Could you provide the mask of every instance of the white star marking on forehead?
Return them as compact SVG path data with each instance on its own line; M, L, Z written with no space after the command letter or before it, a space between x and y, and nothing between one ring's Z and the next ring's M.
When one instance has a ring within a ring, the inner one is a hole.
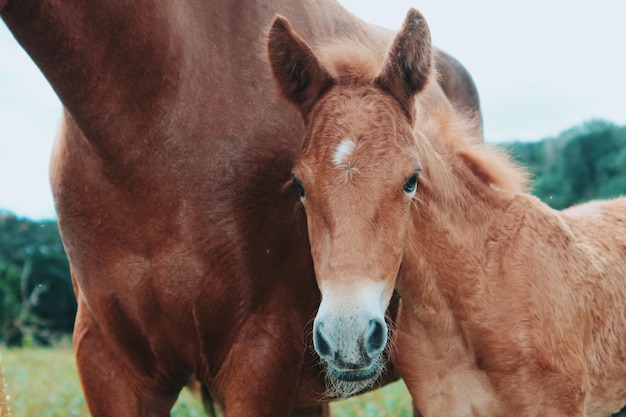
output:
M335 152L333 156L333 163L338 167L346 167L350 166L349 159L353 154L356 148L356 142L350 139L343 139L337 147Z

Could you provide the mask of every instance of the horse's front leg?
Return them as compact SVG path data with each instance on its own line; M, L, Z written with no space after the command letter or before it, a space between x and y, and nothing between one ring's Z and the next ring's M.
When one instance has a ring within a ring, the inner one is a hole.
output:
M217 387L225 416L230 417L245 417L286 416L293 415L302 369L304 346L302 332L303 324L293 322L287 317L269 317L251 316L240 330L227 358L217 376ZM304 408L299 410L301 415L321 415L323 408L308 409Z
M106 337L103 331L94 319L79 294L78 297L78 309L73 340L78 371L90 413L94 417L131 417L167 417L182 387L164 378L154 369L141 369L131 362L124 360L123 352L116 348L111 339Z

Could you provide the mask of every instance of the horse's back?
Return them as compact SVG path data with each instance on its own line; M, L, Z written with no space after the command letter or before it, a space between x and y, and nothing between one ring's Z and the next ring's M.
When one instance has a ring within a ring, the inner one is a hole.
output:
M613 263L619 271L619 260L622 260L621 270L626 274L626 196L609 200L597 200L570 207L561 212L564 218L573 230L574 234L580 238L581 242L596 250L599 256L607 261L607 266Z
M590 394L587 399L586 407L588 415L606 415L606 411L618 411L626 402L626 312L626 198L622 197L610 200L597 200L575 206L562 211L563 218L571 228L581 258L575 260L580 263L586 274L579 279L584 280L584 286L579 287L581 300L578 305L586 311L585 351L590 384Z

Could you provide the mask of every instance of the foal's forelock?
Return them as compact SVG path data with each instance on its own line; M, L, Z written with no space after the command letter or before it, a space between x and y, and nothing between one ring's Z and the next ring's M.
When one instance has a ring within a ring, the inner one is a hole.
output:
M348 85L369 84L380 73L382 64L384 57L384 50L375 50L367 46L356 40L342 39L342 40L324 45L316 49L316 53L319 58L321 63L327 68L332 76L337 80L339 84Z

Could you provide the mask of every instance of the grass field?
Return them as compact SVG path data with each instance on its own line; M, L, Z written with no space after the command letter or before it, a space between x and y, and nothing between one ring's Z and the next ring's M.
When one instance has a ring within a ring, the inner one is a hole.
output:
M0 350L5 379L6 391L10 398L9 403L12 417L88 417L89 413L81 391L72 350L68 348L58 349L40 349ZM410 398L403 383L395 383L381 390L346 400L333 403L331 409L332 417L373 417L383 416L408 417L412 415ZM175 417L200 417L205 415L199 400L187 390L183 390L171 414Z

